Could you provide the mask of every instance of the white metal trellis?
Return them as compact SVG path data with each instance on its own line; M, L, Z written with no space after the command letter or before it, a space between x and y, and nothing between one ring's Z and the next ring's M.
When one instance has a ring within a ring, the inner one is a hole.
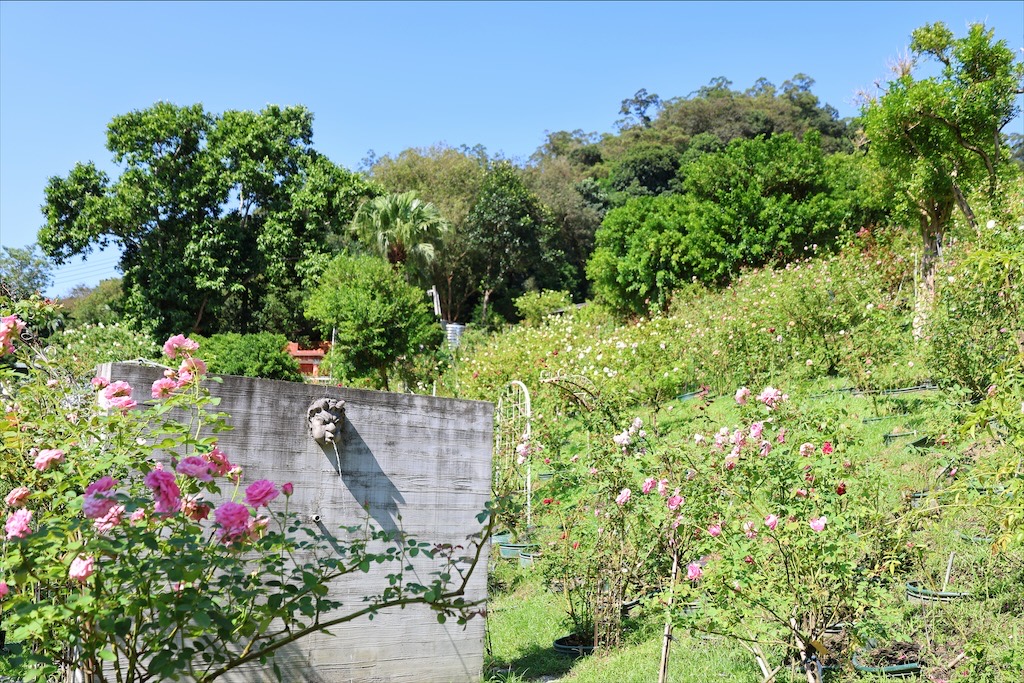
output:
M531 458L528 450L523 467L518 462L517 446L521 443L529 443L531 436L531 412L530 395L526 385L516 379L507 384L496 405L495 428L494 491L504 491L512 479L523 477L523 491L525 502L527 527L531 526Z

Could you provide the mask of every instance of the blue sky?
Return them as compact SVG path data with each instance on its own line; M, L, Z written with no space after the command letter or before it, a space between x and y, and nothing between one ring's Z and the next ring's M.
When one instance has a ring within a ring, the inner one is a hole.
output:
M0 245L22 247L32 242L43 220L39 210L48 177L66 174L76 162L92 160L116 176L117 170L104 147L106 125L113 116L165 100L181 105L202 102L209 111L260 109L267 104L305 104L314 114L314 146L337 163L355 169L371 148L379 155L442 142L483 146L514 158L527 158L543 141L547 130L613 131L621 101L642 87L665 98L687 95L718 75L744 90L762 75L778 85L800 71L815 79L814 93L845 116L855 115L854 92L887 77L886 63L906 48L913 28L943 20L959 36L970 22L984 21L1016 51L1024 47L1024 2L488 2L484 3L160 2L20 2L0 1ZM58 268L50 295L115 275L116 253L108 252ZM1024 133L1020 117L1012 125Z

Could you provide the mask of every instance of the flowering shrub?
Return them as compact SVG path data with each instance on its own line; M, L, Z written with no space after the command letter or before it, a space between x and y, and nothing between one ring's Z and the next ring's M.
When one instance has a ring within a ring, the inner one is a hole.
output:
M305 526L288 507L294 486L261 479L245 485L244 474L218 446L215 436L225 417L209 411L213 401L203 386L206 370L193 341L180 335L170 338L163 350L174 366L148 390L98 378L83 387L38 357L24 356L30 369L26 374L0 368L4 399L0 461L5 523L0 568L0 624L6 633L14 667L29 680L46 680L59 671L79 670L91 680L141 681L154 679L210 681L249 661L267 662L277 649L308 634L393 606L428 603L442 621L449 615L465 621L471 610L461 593L475 563L467 570L455 567L452 547L442 548L359 524L348 528L335 540ZM399 563L380 592L349 606L329 594L327 585L346 574L365 572L375 563ZM402 575L417 556L426 557L436 571L429 583L410 582ZM18 352L19 318L4 317L4 354Z
M763 645L782 646L790 650L794 661L811 659L820 648L826 626L860 617L868 606L877 603L878 578L898 568L892 559L892 531L882 531L882 521L890 522L892 517L874 503L881 479L866 459L858 458L858 444L842 430L839 419L808 414L796 408L783 391L768 386L753 400L751 391L738 390L735 397L742 419L739 424L696 434L683 449L673 472L651 473L641 488L645 496L662 498L662 532L669 535L681 577L673 582L679 599L673 601L674 621L707 632L731 636L749 644L763 662ZM650 483L663 477L656 487Z

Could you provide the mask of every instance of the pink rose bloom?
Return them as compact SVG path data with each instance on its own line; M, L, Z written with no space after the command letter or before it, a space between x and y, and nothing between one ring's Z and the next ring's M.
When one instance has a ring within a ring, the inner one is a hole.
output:
M247 536L249 531L250 512L248 507L238 503L226 502L214 512L215 521L220 527L218 534L223 543L229 543Z
M24 486L20 486L9 492L5 498L5 502L8 507L15 508L22 507L25 501L31 493L30 489Z
M701 578L703 574L703 570L699 563L690 563L687 567L687 576L688 580L695 582Z
M22 508L14 511L9 515L5 523L6 539L10 540L13 538L23 538L31 533L30 524L33 513L29 510Z
M771 411L780 404L788 399L788 395L783 393L779 390L772 387L768 386L761 393L756 399L764 404Z
M129 517L129 521L133 524L137 524L145 521L146 517L146 510L142 508L138 508L133 511Z
M12 339L18 335L25 328L26 324L15 315L10 315L0 318L0 356L14 352L14 348Z
M269 524L269 518L262 516L253 519L249 524L247 529L246 538L253 541L257 540L262 537Z
M72 562L69 571L69 578L84 582L93 574L95 569L94 564L94 558L90 556L86 556L78 555Z
M229 461L225 453L215 445L210 452L201 456L211 464L214 474L220 476L224 476L233 469L233 465Z
M199 456L192 455L184 458L177 464L176 471L180 474L192 477L200 481L209 482L213 479L211 471L212 467L211 463Z
M658 481L655 477L650 477L644 481L642 487L642 491L644 494L648 494L657 487Z
M707 529L708 533L713 537L717 537L721 535L722 531L722 528L720 524L711 524Z
M0 599L6 597L9 593L9 587L7 583L3 581L0 581Z
M92 386L97 389L102 389L109 385L110 383L108 379L100 376L95 376L91 381Z
M827 517L825 516L814 518L810 518L809 523L810 527L816 532L821 532L825 528L827 521Z
M750 429L750 435L751 439L756 441L760 439L762 435L764 425L764 421L759 421L751 424Z
M824 455L828 455L832 454L834 450L831 442L827 441L822 444L822 452Z
M627 431L623 431L622 433L618 434L612 438L613 442L620 446L624 447L629 445L632 441L632 435Z
M699 445L700 444L705 440L705 437L701 434L700 433L696 433L693 437L694 442Z
M144 479L144 484L152 489L155 502L155 512L162 514L173 514L181 509L181 492L176 483L174 474L166 471L158 464L156 469L152 470Z
M800 488L802 489L797 489L795 492L795 496L798 498L806 498L808 494L807 490Z
M785 443L786 429L781 427L777 435L776 441L780 444Z
M99 405L105 409L115 409L125 412L135 407L138 403L131 399L132 387L126 382L122 381L118 381L110 384L100 391L98 398Z
M730 442L735 445L741 447L746 444L746 440L745 435L742 429L736 429L733 433L731 437Z
M83 514L89 519L98 519L107 515L116 504L115 500L111 498L110 492L118 482L107 475L86 487L83 499Z
M727 470L733 470L735 467L739 459L738 453L734 452L724 458L724 464Z
M757 536L757 532L755 529L756 524L752 521L747 521L743 523L743 530L747 538L752 539Z
M198 358L189 357L183 360L179 368L179 374L187 373L191 376L201 376L207 373L208 368L204 361Z
M762 457L767 455L771 452L772 448L771 442L767 440L763 440L760 445L760 454Z
M992 398L997 392L997 385L993 384L987 388L986 393L987 397Z
M94 523L94 527L98 533L106 533L120 525L125 509L123 505L113 505L104 515L95 519Z
M621 506L625 504L630 500L631 494L631 490L628 488L624 488L616 498L615 501L617 504Z
M245 494L245 501L250 505L254 507L259 507L267 504L276 498L279 494L277 487L269 480L262 479L254 482L247 487Z
M152 385L151 392L152 398L157 399L164 399L170 397L178 385L172 378L164 377L155 381Z
M804 457L808 457L815 452L815 447L811 442L806 442L800 446L799 451L800 455Z
M736 392L734 397L737 404L742 405L746 405L746 404L751 392L746 386L738 388Z
M675 493L667 499L666 503L669 510L674 511L678 509L684 502L684 498L679 495L679 490L677 489Z
M657 492L663 497L667 495L669 483L667 479L661 479L657 485Z
M55 463L63 462L65 455L61 449L44 449L39 452L34 461L34 467L41 472L50 468Z
M286 482L282 487L282 491L287 498L292 495L294 491L294 485L290 482Z
M199 349L199 344L183 335L179 334L171 337L164 343L163 348L165 355L172 359L177 357L178 352L190 353Z
M779 520L778 516L774 514L771 514L765 517L765 524L769 529L774 531L778 524Z

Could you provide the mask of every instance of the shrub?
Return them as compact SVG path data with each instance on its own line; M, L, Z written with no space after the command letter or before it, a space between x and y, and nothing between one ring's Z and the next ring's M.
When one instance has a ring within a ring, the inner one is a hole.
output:
M526 325L538 325L548 316L556 312L568 309L573 305L570 294L565 291L544 290L540 292L533 291L525 293L514 300L514 306Z
M288 341L284 335L265 332L252 334L225 333L213 335L207 339L200 339L209 360L210 372L259 378L298 381L303 380L297 361L288 354L286 348Z
M1024 345L1024 229L1016 226L1001 228L990 221L974 241L961 243L946 253L947 260L938 270L938 292L930 326L931 362L936 380L945 385L963 387L975 398L981 398L991 383L994 370L1018 354Z

